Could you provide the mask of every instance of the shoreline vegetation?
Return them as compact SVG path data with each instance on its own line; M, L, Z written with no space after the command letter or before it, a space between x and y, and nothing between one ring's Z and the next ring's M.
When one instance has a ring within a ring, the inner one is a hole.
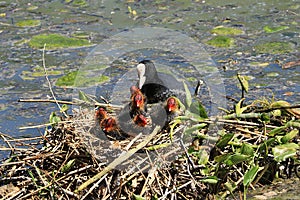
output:
M30 138L13 138L0 132L1 139L8 145L0 149L12 152L9 157L0 163L1 182L0 187L0 198L5 199L135 199L223 199L227 197L238 199L246 199L248 191L270 183L278 177L300 177L299 167L300 147L299 131L300 127L300 105L292 105L285 101L270 99L258 99L246 104L245 97L249 87L246 79L242 75L237 76L242 88L242 96L240 100L234 103L234 110L219 109L224 110L224 115L205 117L206 113L200 116L191 110L195 101L187 88L186 93L185 112L173 120L168 127L163 129L157 127L148 135L139 134L132 139L117 141L106 140L95 125L94 114L94 106L105 106L113 113L122 107L115 105L97 102L89 95L81 92L77 101L71 102L56 100L47 73L44 61L43 63L53 100L21 99L20 102L56 103L60 114L51 113L48 124L26 127L22 129L37 128L45 128L45 132L38 137ZM72 110L72 114L68 114L69 109L68 104L74 104L78 106ZM196 107L197 113L203 113L203 106Z

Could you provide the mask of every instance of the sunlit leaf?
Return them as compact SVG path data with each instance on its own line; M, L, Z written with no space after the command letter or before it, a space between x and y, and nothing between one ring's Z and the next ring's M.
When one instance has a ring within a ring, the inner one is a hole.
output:
M229 153L228 154L224 154L219 156L214 157L214 160L219 163L221 163L225 161L225 160L233 154Z
M89 98L83 91L79 90L79 99L85 102L90 102L90 99Z
M286 126L283 126L275 128L269 132L269 136L274 136L278 134L283 134L285 129L288 127Z
M72 168L70 167L73 167L75 163L75 159L71 159L73 160L70 160L62 167L61 172L64 172L62 173L67 172Z
M243 181L243 185L246 187L248 187L253 181L257 175L257 173L263 168L259 169L261 168L257 165L253 166L245 173Z
M241 147L241 154L246 155L253 156L254 155L254 151L253 147L249 144L245 143L243 143Z
M247 155L245 155L237 153L238 154L234 154L228 157L224 162L226 165L230 166L235 165L242 162L247 161L250 157Z
M185 134L190 135L188 134L192 134L192 133L201 129L207 126L207 124L205 123L200 123L202 124L197 124L191 127L192 128L187 128L184 133Z
M196 100L197 101L192 102L192 103L189 109L192 113L194 113L198 115L202 118L208 118L207 112L206 111L204 107L201 103L202 102L200 102Z
M208 177L201 179L201 182L205 183L216 184L217 183L219 179L215 176L211 176L209 177Z
M225 135L217 142L216 146L217 144L217 147L222 148L224 148L233 137L234 135L233 133L229 133Z
M64 104L61 106L61 108L60 112L62 113L67 111L69 109L68 105Z
M286 143L298 135L299 132L300 131L295 129L291 131L281 138L281 142L284 143Z
M57 114L54 112L52 112L49 117L49 122L55 124L56 124L61 121L61 118L55 115Z
M286 144L278 145L273 148L272 149L273 154L274 156L274 160L278 162L280 162L286 160L286 159L294 156L299 148L299 145L294 143L288 143Z
M239 74L237 74L237 77L243 89L248 93L248 87L249 89L248 80L244 77L246 76L242 76Z
M145 198L139 195L133 194L133 199L136 200L145 200Z
M183 83L184 87L186 96L186 101L187 107L190 107L192 102L192 96L188 87L186 83L184 81Z

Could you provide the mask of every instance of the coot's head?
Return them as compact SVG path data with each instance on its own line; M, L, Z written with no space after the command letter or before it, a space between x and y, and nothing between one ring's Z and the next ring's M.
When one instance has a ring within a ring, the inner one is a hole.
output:
M144 60L140 62L139 63L137 66L137 70L139 79L138 86L140 89L146 84L151 84L156 83L154 84L159 84L163 85L163 83L161 79L159 79L155 66L152 61L148 60Z

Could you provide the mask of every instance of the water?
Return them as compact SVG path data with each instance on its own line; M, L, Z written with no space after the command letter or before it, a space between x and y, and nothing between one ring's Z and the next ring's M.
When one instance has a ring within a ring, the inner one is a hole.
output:
M59 33L65 35L71 35L82 32L86 33L93 44L98 44L105 39L123 31L138 27L158 27L176 30L192 38L204 47L215 62L222 60L233 59L238 63L226 65L226 71L223 71L223 63L218 64L218 69L224 78L226 93L238 99L240 94L235 77L237 72L252 77L248 98L252 99L258 96L263 96L280 98L295 104L300 102L299 66L284 70L275 61L285 62L299 60L299 1L293 1L229 1L173 1L169 2L157 1L153 2L145 1L130 3L114 1L86 1L86 5L82 6L78 5L73 1L69 3L59 0L51 1L0 1L0 62L1 66L0 87L0 132L15 137L28 137L40 135L45 129L33 129L19 130L20 127L47 123L50 113L59 109L53 104L39 103L21 103L17 101L22 98L47 98L51 95L45 77L38 77L26 76L26 71L30 73L42 66L42 51L30 48L26 42L34 35L42 33ZM64 74L80 67L83 61L94 47L85 48L65 49L46 51L45 59L47 67L57 70ZM235 46L228 49L212 47L204 44L213 35L208 31L218 25L237 27L245 31L243 35L235 36L236 42ZM266 41L281 41L293 44L293 51L287 54L256 54L253 50L253 46ZM57 98L70 100L72 96L72 89L52 86ZM15 24L24 19L41 19L41 25L34 27L19 27ZM265 33L262 28L267 25L271 26L288 25L288 29L271 34ZM128 12L128 6L137 11L137 18ZM53 86L59 75L52 75L49 77ZM271 64L264 67L254 64L254 62ZM131 61L135 59L132 55L127 61ZM0 156L8 155L3 151ZM144 56L137 55L136 60ZM286 95L288 92L292 92L292 96ZM159 59L159 54L155 59Z

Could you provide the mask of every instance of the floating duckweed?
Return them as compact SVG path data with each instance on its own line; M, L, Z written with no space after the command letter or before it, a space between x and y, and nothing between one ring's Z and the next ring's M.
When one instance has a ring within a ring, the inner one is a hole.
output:
M234 43L234 39L226 36L217 36L211 39L212 40L207 41L207 44L210 45L217 47L231 47Z
M75 85L79 87L83 87L90 86L108 81L110 77L102 75L95 77L89 77L88 78L87 73L83 72L73 71L57 79L56 84L56 86L73 86Z
M85 39L73 38L71 38L57 34L43 34L39 35L33 36L29 43L30 46L34 48L43 48L44 44L47 44L47 48L50 49L62 48L75 47L86 46L90 45L89 41Z
M290 27L286 26L281 26L275 27L265 26L264 29L265 32L268 33L272 33L287 29Z
M256 52L259 53L264 53L277 54L288 53L292 51L293 49L292 45L290 43L284 42L266 42L268 43L263 43L259 44L254 47Z
M32 80L38 77L42 77L45 76L45 72L43 67L37 66L36 66L30 71L25 71L27 70L22 71L21 75L19 76L24 80ZM49 67L51 68L47 70L47 74L50 75L61 75L62 73L62 71L56 70L53 69L56 67Z
M39 26L41 24L40 20L23 20L16 23L16 25L20 27L32 27Z
M212 34L225 35L238 35L243 34L243 31L239 29L228 27L227 27L220 26L216 27L210 31Z
M86 0L75 0L71 3L75 6L79 6L84 7L82 6L87 6L88 4Z

